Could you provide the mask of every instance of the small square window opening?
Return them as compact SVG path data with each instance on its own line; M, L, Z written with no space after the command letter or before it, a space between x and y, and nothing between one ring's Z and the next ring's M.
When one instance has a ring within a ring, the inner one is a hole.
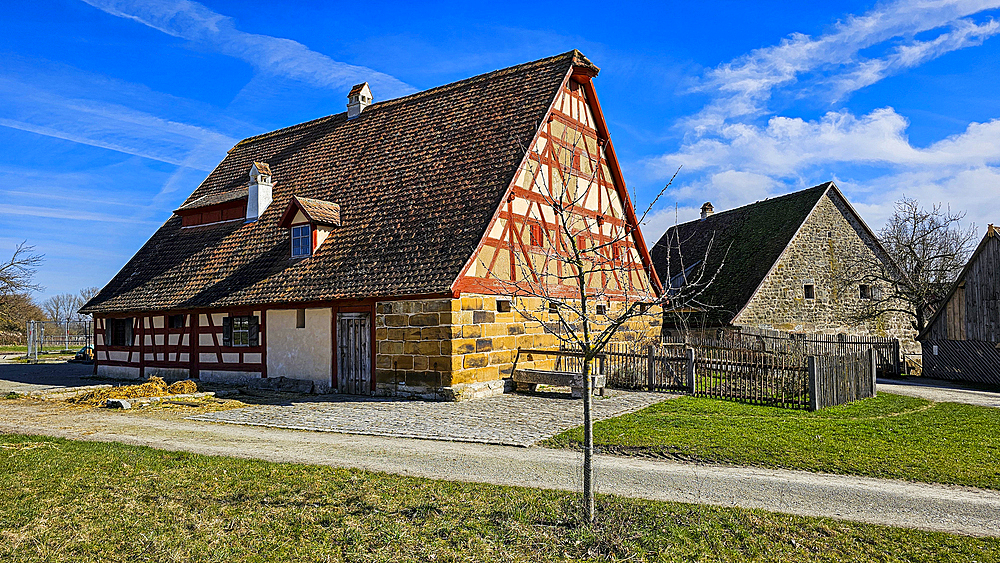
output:
M183 314L178 314L174 315L170 315L168 327L172 329L184 328L185 323L185 319Z
M871 286L867 284L859 284L859 298L863 300L867 300L872 299L872 295Z
M512 302L508 299L498 299L496 303L498 312L510 312L512 307Z
M309 256L311 252L311 225L302 225L291 227L292 257L298 257Z
M804 299L811 300L815 299L815 286L812 284L804 284Z
M305 328L306 324L306 313L305 309L296 309L296 328Z
M557 314L559 309L558 304L554 302L550 302L548 305L548 312L551 314Z
M604 304L597 304L596 307L596 314L599 315L606 315L607 313L607 306Z

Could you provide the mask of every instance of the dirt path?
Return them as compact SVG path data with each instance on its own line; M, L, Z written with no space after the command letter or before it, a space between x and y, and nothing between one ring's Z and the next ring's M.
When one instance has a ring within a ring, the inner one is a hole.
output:
M70 407L54 402L17 401L0 401L0 432L13 432L98 441L111 441L205 454L357 468L430 478L579 491L580 481L580 456L572 451L352 435L237 426L185 420L179 412L141 413ZM995 491L793 471L699 465L598 455L596 466L599 492L632 497L741 507L974 535L1000 536L1000 492Z

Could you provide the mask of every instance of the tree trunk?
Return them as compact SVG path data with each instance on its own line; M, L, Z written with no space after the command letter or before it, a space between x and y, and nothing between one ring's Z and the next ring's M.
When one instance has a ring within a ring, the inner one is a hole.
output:
M592 359L585 357L583 368L584 433L584 464L583 471L584 519L589 524L593 524L595 517L595 498L593 486L594 477L593 460L593 440L592 399L593 395L591 383Z

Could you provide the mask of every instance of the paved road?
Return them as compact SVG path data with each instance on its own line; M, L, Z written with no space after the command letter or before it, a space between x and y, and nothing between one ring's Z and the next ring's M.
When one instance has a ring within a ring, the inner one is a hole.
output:
M0 363L0 394L6 394L13 391L21 394L50 389L93 385L95 381L83 378L93 373L93 365L88 365L63 362L48 364Z
M358 468L431 478L579 491L580 481L580 454L570 451L329 433L215 424L191 420L156 418L139 412L68 408L54 402L0 401L0 432L14 432L99 441L111 441L205 454ZM1000 492L963 487L933 485L793 471L701 465L597 455L596 467L599 492L622 496L763 509L773 511L975 535L1000 536Z
M991 407L1000 408L1000 392L975 390L964 387L959 384L940 380L926 379L915 379L901 380L879 379L877 383L877 391L916 397L938 402L952 402Z

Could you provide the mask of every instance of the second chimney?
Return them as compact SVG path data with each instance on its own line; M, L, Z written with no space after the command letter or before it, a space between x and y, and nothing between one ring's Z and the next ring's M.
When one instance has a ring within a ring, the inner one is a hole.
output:
M256 221L263 213L272 201L272 189L273 185L271 177L271 171L268 164L260 162L254 162L250 170L250 179L248 188L248 198L246 212L246 221L251 222Z
M713 214L714 210L713 205L709 202L705 202L701 208L701 219L704 220Z
M372 94L367 82L353 86L348 96L349 102L347 106L348 110L348 119L354 119L361 115L364 109L371 105L372 101Z

